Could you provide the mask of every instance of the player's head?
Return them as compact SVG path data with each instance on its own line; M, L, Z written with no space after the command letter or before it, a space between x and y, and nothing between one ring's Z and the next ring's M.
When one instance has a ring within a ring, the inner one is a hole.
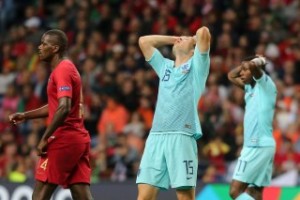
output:
M242 80L245 84L249 84L253 82L254 82L252 73L251 73L250 69L250 65L254 63L249 62L256 58L259 58L259 56L250 56L248 57L247 57L242 61L241 66L240 76ZM260 66L261 69L265 71L265 65L267 64L264 64Z
M65 53L67 48L67 44L68 42L66 34L63 31L55 29L53 29L44 33L41 40L41 43L38 48L39 50L39 56L41 60L47 61L51 61L54 56L57 55L60 57L62 57Z
M183 54L192 56L194 51L195 41L193 37L186 36L182 36L178 38L173 46L172 53L176 56L179 54Z

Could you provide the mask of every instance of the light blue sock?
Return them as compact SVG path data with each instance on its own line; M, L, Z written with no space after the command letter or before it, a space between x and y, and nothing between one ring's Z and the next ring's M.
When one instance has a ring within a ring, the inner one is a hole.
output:
M255 199L245 192L243 193L236 198L235 200L255 200Z

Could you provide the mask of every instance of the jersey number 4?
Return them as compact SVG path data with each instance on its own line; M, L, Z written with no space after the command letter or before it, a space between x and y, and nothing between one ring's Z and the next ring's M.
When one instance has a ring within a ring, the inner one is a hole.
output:
M46 170L48 161L48 159L47 159L40 165L40 169L41 168L44 170Z

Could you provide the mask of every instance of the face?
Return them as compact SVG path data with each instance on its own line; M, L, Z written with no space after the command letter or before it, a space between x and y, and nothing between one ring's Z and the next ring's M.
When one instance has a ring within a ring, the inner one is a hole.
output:
M245 61L243 62L242 63L241 67L240 76L241 80L245 83L243 84L248 84L252 82L253 78L252 80L252 75L250 70L249 67L249 61Z
M59 47L58 46L55 42L54 37L50 35L45 35L45 34L42 36L41 43L38 48L38 53L40 60L48 62L52 60L53 56L57 53Z
M175 56L177 54L175 53L182 52L188 54L190 51L194 49L195 42L193 38L193 37L192 37L183 36L179 37L173 46L173 52Z

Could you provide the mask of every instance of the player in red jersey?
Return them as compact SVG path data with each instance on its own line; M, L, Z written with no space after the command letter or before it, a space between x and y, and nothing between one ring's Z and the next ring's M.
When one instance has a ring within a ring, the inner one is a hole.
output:
M20 113L15 113L9 116L10 121L15 125L25 120L45 117L49 117L49 124L37 147L37 153L41 157L35 173L36 182L32 197L33 200L45 200L50 199L57 186L60 185L65 188L70 188L72 196L74 200L88 200L93 199L90 190L90 177L91 171L89 163L89 159L90 139L88 131L84 128L83 121L83 101L81 81L80 75L72 62L65 57L67 46L67 38L64 32L57 30L48 30L42 37L40 46L38 47L40 60L44 61L50 64L52 72L48 81L47 91L48 99L48 104L40 108Z

